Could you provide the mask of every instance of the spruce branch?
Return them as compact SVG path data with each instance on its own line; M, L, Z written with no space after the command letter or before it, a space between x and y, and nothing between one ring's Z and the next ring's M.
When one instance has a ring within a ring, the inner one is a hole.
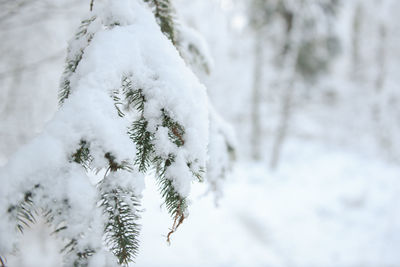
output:
M158 157L154 160L156 165L157 181L158 186L161 194L164 199L164 203L167 209L168 213L172 216L174 220L173 225L170 231L167 235L167 242L170 243L170 237L177 229L181 225L185 218L185 213L188 207L186 198L182 197L175 189L172 183L172 179L165 176L167 168L171 165L174 160L173 156L170 156L168 159L164 160L162 158Z
M83 55L85 49L92 39L94 35L88 31L89 27L94 20L95 22L96 16L90 18L82 21L78 31L75 36L75 40L79 40L84 39L86 44L86 47L83 47L78 50L75 55L68 55L67 57L66 64L61 81L60 89L58 97L59 97L59 104L62 105L69 96L71 92L71 80L70 82L71 77L75 72L79 64L82 59ZM74 51L68 51L69 54Z
M125 114L122 110L121 107L123 104L120 95L119 96L120 90L117 89L112 92L111 96L114 102L114 106L116 109L119 117L121 117L121 118L125 116Z
M147 130L148 120L144 116L144 111L146 100L142 89L138 89L134 88L132 81L130 77L124 77L122 80L122 92L125 98L126 106L126 110L136 109L140 114L138 119L133 122L129 130L128 129L128 134L136 146L136 158L134 163L138 168L140 172L145 173L150 168L155 151L153 142L154 134Z
M162 109L163 121L163 125L161 126L167 127L169 131L168 135L170 139L173 143L179 147L183 146L185 142L184 139L184 129L182 125L172 119L168 114L165 109Z
M25 192L24 197L19 204L14 206L10 206L7 213L15 214L12 216L16 217L17 224L16 227L22 234L24 229L32 224L36 223L36 217L35 217L38 213L34 204L33 200L36 189L37 191L40 187L39 183L29 191ZM74 239L71 239L64 247L61 251L63 253L65 252L68 256L74 259L70 262L74 262L72 266L81 267L87 266L87 260L89 256L93 255L95 251L92 249L88 248L82 251L77 251L76 247L78 243L78 238ZM71 208L68 204L68 200L64 200L61 207L55 210L47 208L43 215L45 217L48 224L52 224L56 216L59 216L66 212ZM56 234L68 228L66 226L61 226L52 233ZM5 266L4 260L0 262Z
M15 218L17 223L16 226L19 232L23 233L24 228L28 227L36 222L36 220L35 216L37 213L36 209L33 202L33 197L34 191L38 189L41 185L37 184L30 190L25 192L24 195L23 199L19 201L20 202L16 205L12 205L8 208L7 212Z
M136 109L143 117L144 108L146 100L146 99L141 88L136 88L133 83L132 80L132 76L131 75L123 77L122 82L121 88L122 94L123 94L126 101L125 109L130 110L133 108Z
M159 25L161 30L173 44L175 46L177 45L175 25L175 11L172 5L170 0L144 0L144 2L148 3L152 9L155 17Z
M146 98L141 88L135 88L131 76L125 76L122 80L121 90L125 96L126 110L135 109L139 114L139 118L133 122L128 132L129 136L136 146L136 157L135 164L138 168L140 172L145 173L151 168L155 169L156 177L158 186L168 212L173 217L173 223L172 227L167 235L167 241L170 242L170 237L177 229L185 219L185 213L188 207L186 199L179 194L173 185L172 178L165 175L167 168L173 163L175 156L171 155L166 159L161 156L156 154L153 142L155 132L148 131L148 121L144 115L144 111L146 104ZM162 123L158 127L162 126L168 129L168 136L171 142L178 147L182 147L185 143L184 136L185 134L184 127L170 116L166 109L161 109L161 119ZM191 168L192 164L188 162L188 166L194 177L201 181L203 169L196 171Z
M16 226L17 230L23 233L24 229L32 224L36 223L36 216L39 215L33 200L35 196L35 192L41 188L40 184L36 184L33 188L25 193L23 199L18 203L20 204L10 206L7 211L11 216L15 217L17 222ZM71 239L67 244L61 251L71 255L70 257L76 258L72 266L80 267L87 266L87 261L83 261L90 256L94 254L94 250L90 249L86 249L83 251L76 251L77 239ZM64 200L61 207L55 210L49 208L43 210L47 210L41 214L45 217L48 224L52 224L56 216L59 216L63 213L67 212L71 208L68 204L68 200ZM68 228L66 226L61 226L52 233L58 233ZM5 265L5 261L0 257L0 267Z
M95 254L96 251L95 250L90 248L86 248L81 251L76 252L74 256L75 256L75 261L74 259L73 266L76 267L87 267L88 265L88 259Z
M71 89L70 78L75 71L78 65L82 58L83 54L83 50L82 49L78 55L77 55L72 59L67 60L65 69L63 74L65 77L61 82L61 88L59 92L59 103L60 105L64 103L65 99L69 97Z
M87 267L88 265L88 261L89 257L93 256L96 251L95 250L91 248L87 248L80 250L77 249L78 243L78 239L72 239L61 249L61 253L65 253L67 257L68 261L68 263L75 267Z
M90 165L93 159L91 155L90 156L89 144L88 142L82 139L80 142L79 147L73 155L72 153L71 160L72 161L81 165L85 168L86 172L87 171L90 169Z
M79 243L84 237L84 233L82 233L67 239L67 244L59 251L64 254L64 258L67 266L82 267L88 267L88 259L95 254L96 250L90 247L86 246L82 249L78 249ZM56 218L64 215L68 213L71 208L68 199L64 199L61 203L61 206L56 209L46 208L43 214L46 219L46 223L55 227L57 229L52 232L52 234L59 234L64 231L68 229L68 225L61 221L61 225L57 225L54 223Z
M187 165L192 174L199 182L203 182L204 180L203 175L204 177L205 169L204 167L201 167L196 170L193 167L193 166L192 162L187 162Z
M140 225L136 222L140 218L137 214L137 209L139 206L139 202L137 198L133 193L132 190L126 189L119 187L110 187L107 183L107 177L99 186L101 194L101 204L100 204L107 216L107 221L104 227L105 239L108 246L113 253L118 259L119 264L127 264L132 261L133 261L138 251L139 243L137 238L140 231Z
M132 167L129 161L124 160L119 163L116 161L116 157L110 152L108 152L103 156L107 159L108 163L108 168L105 175L107 175L109 171L114 172L118 171L119 170L132 171L133 168Z
M195 65L201 66L202 70L208 75L210 75L211 71L211 67L209 63L206 58L206 57L194 43L190 43L188 46L188 50L190 53L192 57L192 65L197 66Z
M185 198L182 198L173 186L172 181L165 176L165 171L172 163L174 159L173 154L165 161L161 156L156 155L154 145L152 141L155 135L147 129L148 122L144 115L146 99L143 93L142 89L135 89L130 78L123 78L122 87L125 94L127 105L136 109L140 114L140 118L134 122L132 124L129 134L137 149L135 164L141 172L145 173L151 166L155 169L160 191L168 211L174 219L174 224L171 231L168 235L168 241L170 236L176 229L182 223L187 206ZM177 122L172 119L164 109L162 109L162 126L168 128L168 135L172 142L179 147L184 146L184 128Z
M133 88L132 81L128 78L123 78L122 87L125 94L128 109L131 107L136 109L140 114L139 119L133 122L129 132L130 137L136 146L136 157L135 164L138 168L140 172L145 173L151 168L156 169L156 176L162 197L169 213L174 219L173 227L166 237L169 243L172 232L173 234L185 218L184 213L187 208L186 199L181 197L174 187L171 180L165 176L165 172L174 160L174 155L165 160L161 156L156 155L154 145L152 141L155 135L147 129L148 121L144 116L144 112L146 100L141 89L137 89ZM184 129L180 124L171 119L165 110L162 110L162 126L169 128L169 139L179 147L184 144Z
M100 192L100 205L107 217L104 229L105 241L112 252L118 259L119 264L127 264L133 261L137 254L139 246L139 242L137 238L140 232L140 226L137 222L140 218L138 214L138 207L140 206L138 198L134 193L132 188L128 188L114 185L111 180L113 177L108 174L114 173L120 170L131 171L132 169L128 162L124 161L120 163L117 163L114 156L110 153L106 153L105 158L109 161L109 166L104 176L103 180L99 183L98 188Z
M75 267L86 267L88 264L88 259L96 252L94 248L88 247L82 249L78 249L78 244L81 239L82 241L83 233L79 235L68 240L68 243L61 249L61 253L65 253L65 257L68 261L68 263ZM59 206L56 208L47 207L43 213L47 223L54 226L57 229L53 231L53 234L57 234L68 229L68 225L61 221L61 225L54 225L55 219L67 213L71 208L70 202L68 198L66 198L59 202ZM77 149L70 157L70 162L74 162L81 165L88 172L91 168L91 163L93 159L90 153L90 144L85 139L81 139Z
M152 142L153 136L154 135L147 130L148 121L142 117L133 123L129 132L130 137L136 145L136 154L135 165L138 166L139 171L143 173L147 172L151 165L154 152L154 146Z
M89 18L82 21L80 27L79 25L78 31L75 35L75 40L80 40L78 39L85 37L89 43L93 37L93 34L89 33L88 29L92 22L96 20L97 16L93 16Z
M23 233L24 226L25 227L29 227L29 224L32 224L36 222L36 220L34 214L34 210L32 198L32 193L30 192L26 192L24 198L24 199L20 204L18 208L18 213L17 218L18 222L17 227L20 232Z

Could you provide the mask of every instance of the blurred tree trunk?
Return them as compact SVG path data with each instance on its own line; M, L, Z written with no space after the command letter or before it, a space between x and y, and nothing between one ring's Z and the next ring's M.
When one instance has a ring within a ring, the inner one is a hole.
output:
M284 94L282 98L282 108L280 114L280 118L276 132L275 140L274 140L271 157L270 164L270 169L276 169L278 165L283 144L286 138L288 130L290 118L292 110L292 99L293 93L294 77L288 83Z
M272 169L276 169L279 163L280 156L283 144L287 136L288 129L291 112L292 100L294 82L296 75L296 65L298 54L298 48L293 41L294 14L288 10L283 10L283 17L286 25L285 42L281 56L282 64L282 72L285 68L289 68L289 76L283 79L283 90L284 90L281 101L281 108L280 117L277 128L275 138L273 144L269 167Z
M372 116L375 124L376 134L379 143L381 147L388 156L390 158L392 154L392 142L390 132L385 125L383 121L384 112L382 104L384 84L385 82L386 66L387 32L387 28L383 21L379 24L378 35L378 45L376 53L377 67L377 76L375 82L375 91L376 93L372 111Z
M377 92L383 91L382 90L384 86L386 69L386 52L387 46L386 48L387 32L386 26L382 21L379 26L378 38L379 42L376 56L378 69L378 74L375 83L375 87Z
M352 41L351 53L352 63L352 69L351 74L352 78L357 78L355 79L359 80L361 75L360 69L361 65L360 46L361 31L361 27L363 19L363 11L362 4L358 3L355 9L352 25L352 37L351 35Z
M252 154L252 158L255 160L260 160L261 132L260 107L261 102L262 72L263 63L262 42L262 34L260 31L256 31L256 35L254 47L254 60L253 81L252 104L251 118L252 128L251 138Z

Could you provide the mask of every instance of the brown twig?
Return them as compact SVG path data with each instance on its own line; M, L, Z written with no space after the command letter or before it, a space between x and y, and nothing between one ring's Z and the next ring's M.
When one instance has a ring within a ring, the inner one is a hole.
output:
M179 205L178 208L177 212L175 216L173 225L170 231L167 235L167 241L170 245L170 237L177 229L183 222L185 218L185 217L181 209L181 205Z
M94 0L91 0L90 5L90 11L92 11L93 10Z
M181 134L179 133L177 128L175 127L173 127L172 130L173 134L179 139L182 144L183 146L185 142Z

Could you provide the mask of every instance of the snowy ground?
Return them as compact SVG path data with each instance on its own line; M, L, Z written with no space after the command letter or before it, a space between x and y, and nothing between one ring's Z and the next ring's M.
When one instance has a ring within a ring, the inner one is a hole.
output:
M329 147L303 143L288 144L280 169L271 174L262 164L246 163L239 163L231 179L226 184L225 195L216 209L212 195L204 195L204 186L194 186L193 202L190 208L190 216L172 237L172 245L167 245L165 236L172 221L161 206L154 182L148 181L143 201L144 210L143 215L140 253L134 266L148 267L157 266L230 266L252 266L357 267L379 267L400 266L400 193L400 168L374 159ZM39 235L30 234L22 250L32 249L32 253L23 253L25 260L14 265L16 259L9 258L10 267L16 266L20 267L47 266L43 261L47 261L48 266L58 266L57 261L49 260L46 250L55 251L51 245L45 243L39 249L37 245Z
M174 238L172 245L167 247L161 235L166 232L165 226L166 220L159 211L159 200L154 198L152 192L155 189L149 186L144 201L147 210L144 215L141 253L137 260L138 266L319 266L400 266L400 255L398 251L400 247L399 180L399 169L374 160L328 148L321 149L305 144L290 147L281 167L276 173L269 172L261 165L239 163L232 180L228 181L224 198L216 210L211 196L201 197L202 192L198 187L191 209L191 215Z

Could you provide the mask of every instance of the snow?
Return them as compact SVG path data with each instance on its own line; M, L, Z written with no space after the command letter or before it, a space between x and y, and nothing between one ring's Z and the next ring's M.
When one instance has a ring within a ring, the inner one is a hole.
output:
M323 145L301 141L289 143L280 168L275 172L270 172L264 164L243 161L238 163L232 176L225 181L224 194L216 208L213 195L205 195L206 185L200 184L193 186L191 210L189 217L173 236L169 246L166 241L170 219L164 207L160 206L162 200L157 192L157 187L152 177L147 177L143 200L141 244L136 262L130 266L148 267L171 266L208 266L212 267L231 266L300 266L354 267L359 266L399 266L400 258L398 251L400 244L400 221L399 194L400 182L398 178L399 167L356 153ZM53 248L58 244L48 236L43 244L48 247L45 251L31 251L43 240L43 235L35 237L28 231L21 249L21 258L35 258L33 262L39 262L43 265L29 265L29 261L19 267L37 266L50 267L59 256ZM18 259L10 257L8 261L12 267Z
M150 182L145 191L143 201L146 211L143 215L143 230L141 234L141 248L135 266L303 266L398 266L400 262L398 251L400 244L400 220L398 166L390 165L375 158L370 158L344 150L302 141L289 143L280 170L271 173L263 164L247 162L238 163L233 176L225 182L224 197L220 199L218 208L215 207L212 195L204 196L205 186L193 186L194 193L190 215L173 238L170 247L165 242L166 227L168 220L165 210L160 208L161 201L155 193L155 186Z
M97 195L93 184L99 182L99 176L88 174L77 164L67 164L69 155L77 149L81 137L89 141L92 154L96 157L93 165L104 175L104 153L110 151L120 160L134 160L135 147L125 134L128 127L138 114L128 114L120 119L109 94L120 87L122 75L134 77L135 88L143 88L148 103L143 115L150 120L148 129L156 132L156 152L166 157L170 153L177 154L175 163L168 171L180 193L191 198L189 216L171 238L171 245L167 245L166 238L171 222L154 181L154 177L119 171L113 174L111 184L134 188L137 195L142 196L140 247L135 266L270 266L319 267L400 266L399 167L384 160L384 156L378 153L376 135L388 136L390 143L385 149L393 153L392 158L398 161L398 121L396 100L398 80L398 25L394 0L379 3L371 1L343 1L343 12L335 23L344 50L334 69L319 86L307 91L299 87L293 118L278 170L271 172L264 162L246 162L250 127L249 106L253 52L248 28L243 25L240 33L234 31L235 18L242 16L248 1L237 1L237 7L230 1L180 1L178 11L185 11L188 23L206 36L210 49L196 31L179 24L181 46L186 50L192 44L196 44L200 58L187 56L185 64L167 38L160 33L149 10L135 1L118 0L110 1L111 7L103 10L103 1L95 0L95 10L100 16L88 29L93 38L72 41L69 57L73 60L88 45L76 74L71 76L73 91L59 112L55 114L55 77L59 78L61 61L38 64L40 71L30 69L22 74L7 72L30 62L40 61L49 49L55 55L64 45L67 25L58 17L38 24L37 29L19 23L36 20L36 8L14 18L18 24L5 23L2 67L0 98L0 165L8 163L0 172L0 218L9 204L23 197L22 192L35 186L38 180L44 181L57 200L69 199L74 211L56 221L73 225L64 235L72 236L91 227L92 231L87 242L99 246L103 220L95 206ZM9 266L60 266L62 242L41 222L26 230L24 235L15 235L7 219L0 219L0 254L11 249L18 240L19 256L7 255ZM270 151L271 134L279 117L278 105L282 89L275 80L280 71L266 63L264 77L268 88L264 91L262 108L263 138L259 144L266 160ZM362 65L358 70L366 82L349 80L351 65L352 20L356 2L363 3L366 14L361 36ZM231 130L218 115L206 98L205 89L187 67L192 68L209 90L210 98L216 108L234 123L239 137L237 154L239 158L233 173L220 180L230 164L224 150L227 143L236 144ZM377 94L373 85L378 69L375 50L380 47L380 40L377 30L381 22L387 26L386 80L383 92ZM180 122L185 127L185 143L181 150L169 141L167 128L159 127L161 111L164 106L172 119ZM195 184L186 164L189 160L198 170L207 163L206 184ZM53 16L61 14L72 18L87 8L86 2L71 10L68 6L47 12ZM108 252L94 254L90 261L90 266L112 265ZM375 104L382 108L382 121L377 123L371 117L371 106ZM14 149L41 131L42 124L52 118L42 133L13 155ZM41 188L37 197L43 197L42 206L51 206L54 199ZM208 78L193 65L205 63L214 70ZM275 55L273 47L266 44L267 56ZM220 11L219 5L225 6L225 13ZM267 37L274 37L274 28Z

